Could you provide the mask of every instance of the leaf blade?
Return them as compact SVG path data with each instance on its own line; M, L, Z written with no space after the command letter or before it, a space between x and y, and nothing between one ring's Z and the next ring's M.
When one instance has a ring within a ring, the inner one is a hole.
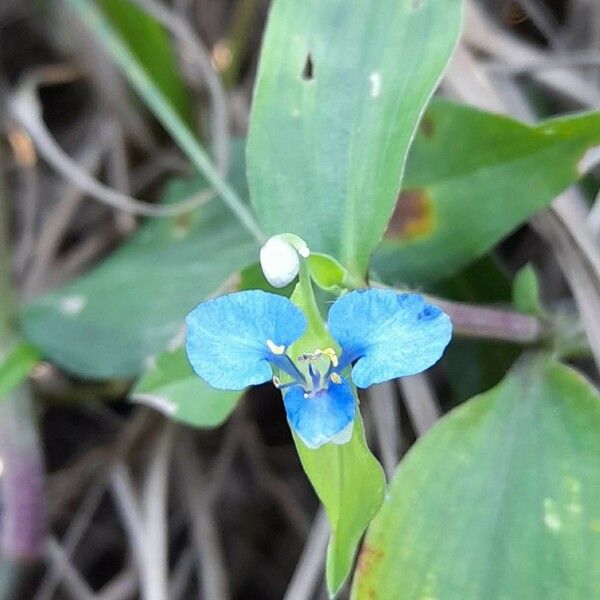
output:
M85 378L104 379L133 377L143 372L156 355L162 352L182 328L185 315L199 302L218 290L241 268L254 261L250 257L258 255L256 243L222 204L212 201L185 216L149 221L142 226L131 239L91 272L66 285L35 300L23 309L21 320L24 335L47 357L69 371ZM174 202L199 192L206 184L201 177L175 181L165 190L164 202ZM235 147L230 175L230 180L242 196L246 193L243 161L242 146L239 142Z
M156 364L139 379L130 395L132 401L146 404L162 412L167 416L191 426L206 428L220 426L230 415L244 392L218 390L211 387L194 373L188 361L183 348L161 354L157 359Z
M190 97L178 72L175 56L168 36L162 26L149 15L130 2L121 0L101 0L100 4L103 10L128 46L160 90L189 126L193 124Z
M382 243L373 260L373 270L388 282L420 285L444 278L486 253L494 245L581 177L580 161L586 150L600 142L600 113L588 113L549 121L536 126L528 126L509 118L435 99L423 119L409 157L402 191Z
M328 589L332 597L338 592L349 574L360 538L381 504L385 488L385 477L380 464L371 453L366 443L361 416L357 410L352 439L347 444L339 445L329 443L317 449L308 449L295 434L294 439L302 465L326 511L332 530L332 535L328 549L326 574Z
M273 5L263 47L253 104L248 145L248 171L252 201L266 231L273 234L291 230L305 239L313 250L334 256L357 277L364 276L370 255L382 236L394 204L405 159L418 120L456 43L460 26L460 2L453 0L430 0L426 2L384 0L376 8L359 0L327 2L315 0L299 3L280 0Z
M399 588L407 600L427 595L445 600L490 598L590 598L600 594L598 582L587 576L600 566L600 538L594 528L600 521L600 506L597 501L600 482L600 397L597 391L575 371L545 356L519 364L499 385L452 412L417 443L400 466L392 483L389 498L369 529L354 582L353 598L396 598Z

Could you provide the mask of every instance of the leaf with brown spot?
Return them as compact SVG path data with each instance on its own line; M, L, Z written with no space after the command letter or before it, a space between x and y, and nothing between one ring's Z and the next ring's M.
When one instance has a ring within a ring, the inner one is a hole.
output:
M432 207L424 189L411 189L409 190L403 190L400 194L386 232L385 237L391 239L397 239L408 240L426 235L431 232L433 226L432 219L433 221Z
M422 119L419 125L419 132L425 137L430 139L433 135L434 131L434 127L432 119L426 114Z
M400 175L421 114L435 88L458 39L461 22L460 0L380 0L376 3L363 0L276 0L272 4L257 76L248 139L248 177L252 201L261 224L267 235L289 231L305 238L311 250L334 257L355 277L365 277L370 258L386 229L400 186Z
M536 126L529 126L508 118L439 100L431 104L422 122L408 159L403 188L386 235L373 260L374 272L388 282L420 285L444 278L486 253L498 242L581 177L578 166L582 156L590 148L600 143L600 113L582 114L549 121Z
M361 576L368 576L378 562L382 560L384 556L383 550L373 547L366 543L362 547L357 564L356 572L361 574Z

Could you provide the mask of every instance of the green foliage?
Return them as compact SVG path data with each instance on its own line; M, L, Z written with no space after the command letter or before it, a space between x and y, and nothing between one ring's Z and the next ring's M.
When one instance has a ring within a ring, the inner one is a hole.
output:
M22 342L16 344L0 364L0 401L27 377L40 358L39 353L36 348L27 343Z
M101 0L100 4L113 25L146 71L153 82L180 115L189 125L193 122L190 98L179 74L172 46L168 36L162 26L151 17L128 0Z
M143 375L131 392L131 400L149 405L170 417L195 427L214 427L223 423L230 415L242 394L242 392L218 390L211 387L196 375L190 366L183 347L176 350L165 352L158 357L155 365Z
M273 235L288 230L304 238L313 251L327 253L339 260L354 276L364 277L370 256L382 236L394 206L405 159L418 120L455 45L460 27L460 3L456 0L381 0L375 9L368 1L352 0L290 2L278 0L273 4L263 46L252 110L248 148L248 172L252 201L265 231Z
M332 596L341 588L351 569L358 544L365 529L378 510L383 500L385 488L385 478L382 468L367 446L361 418L359 413L355 421L353 436L350 442L343 445L327 444L315 450L309 449L294 435L294 439L304 469L325 509L332 528L332 533L327 556L327 583L329 591Z
M528 264L519 270L514 279L513 286L513 302L518 311L525 313L536 315L544 315L544 310L540 296L539 282L535 271L532 265Z
M162 27L129 2L79 0L67 2L80 15L151 111L203 175L171 183L163 202L176 202L211 186L229 208L215 200L186 215L147 222L117 252L85 276L32 302L22 313L22 331L44 356L79 377L102 379L129 378L143 373L130 397L194 427L215 427L228 418L243 393L213 390L193 373L182 348L164 351L182 336L184 317L199 301L232 289L263 289L288 296L305 311L309 330L290 349L291 355L336 346L324 323L310 281L332 295L363 285L373 251L373 274L388 282L425 286L462 301L509 302L511 293L503 275L489 259L473 263L581 176L580 160L587 149L600 143L600 112L557 119L533 126L438 99L421 118L460 33L461 0L304 0L274 0L258 72L247 150L249 184L260 227L247 204L246 174L239 145L229 181L224 181L192 130L189 98L179 76L169 39ZM350 442L310 449L293 436L302 465L327 513L332 528L326 575L329 592L335 596L349 575L363 533L379 509L362 551L353 589L355 599L458 600L600 598L600 585L590 574L600 569L600 396L578 373L544 355L524 358L498 385L449 414L414 447L399 467L386 502L383 470L367 446L362 418L358 412ZM456 402L499 381L519 349L503 344L459 340L448 350L444 367ZM264 228L268 234L292 233L304 237L311 249L295 288L272 289L255 263ZM0 397L30 373L39 351L23 343L0 366ZM514 278L513 301L519 311L544 317L536 274L527 266ZM405 161L420 120L399 194Z
M402 192L384 240L374 259L373 268L378 275L388 281L421 284L445 278L489 250L500 240L524 222L539 209L547 205L562 191L581 177L578 164L587 149L600 143L600 113L584 114L531 126L525 125L508 118L441 101L434 101L422 121L409 158Z
M165 349L170 341L182 328L185 315L200 301L218 290L234 272L253 260L258 248L225 207L214 200L190 214L174 218L153 220L142 227L131 240L93 271L71 283L36 300L25 308L22 318L23 331L28 339L40 348L43 355L78 376L98 379L136 376L144 370L154 357ZM201 177L172 183L165 195L165 202L173 202L199 192L205 186ZM238 151L232 169L231 180L241 194L245 193L242 154Z
M591 575L600 569L600 397L597 391L577 372L544 356L527 357L496 387L450 413L414 446L401 464L393 480L388 500L370 527L354 581L353 597L360 600L376 597L383 600L435 598L441 600L494 600L504 598L586 599L600 597L600 583Z
M343 290L350 287L366 287L366 283L358 279L355 280L341 264L331 257L327 255L318 253L312 253L308 258L308 264L311 276L316 285L322 289L330 292L339 293Z

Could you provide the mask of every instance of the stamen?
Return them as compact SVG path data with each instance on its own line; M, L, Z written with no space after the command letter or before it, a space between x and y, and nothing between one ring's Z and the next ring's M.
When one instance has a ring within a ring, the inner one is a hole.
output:
M342 380L338 373L333 372L335 373L331 373L330 378L331 381L336 384L341 384Z
M305 375L300 371L295 363L286 354L280 355L274 353L269 359L272 365L291 377L295 383L302 385L302 387L306 387L307 383ZM282 385L279 389L283 389Z
M283 355L285 352L285 345L276 345L271 339L267 339L266 344L270 351L277 355Z
M327 357L335 368L338 366L338 358L337 354L333 348L329 347L324 350L320 351L319 352Z
M287 369L285 369L297 382L303 385L306 384L306 379L304 375L298 368L294 362L288 357L290 356L285 355Z
M283 384L282 384L280 379L276 376L273 376L272 381L273 384L277 389L282 390L292 387L297 386L303 387L301 388L305 389L304 384L298 381L294 381Z
M305 353L299 356L298 359L301 362L309 360L316 360L322 357L324 357L330 361L334 367L338 366L339 362L337 354L333 348L330 347L323 350L317 349L312 353Z
M318 359L320 355L319 351L314 352L316 353L305 353L299 356L297 360L301 362L309 361Z

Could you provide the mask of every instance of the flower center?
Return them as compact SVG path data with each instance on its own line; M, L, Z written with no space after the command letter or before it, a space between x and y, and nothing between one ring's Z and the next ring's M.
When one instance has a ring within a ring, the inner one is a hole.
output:
M336 384L341 384L342 380L341 376L334 370L339 364L339 359L337 354L332 347L322 349L317 348L313 352L300 355L295 363L286 355L292 369L284 368L283 370L295 379L288 383L282 384L278 377L273 378L274 385L279 389L283 389L295 386L301 386L304 390L305 397L313 396L319 392L327 389L331 383Z

